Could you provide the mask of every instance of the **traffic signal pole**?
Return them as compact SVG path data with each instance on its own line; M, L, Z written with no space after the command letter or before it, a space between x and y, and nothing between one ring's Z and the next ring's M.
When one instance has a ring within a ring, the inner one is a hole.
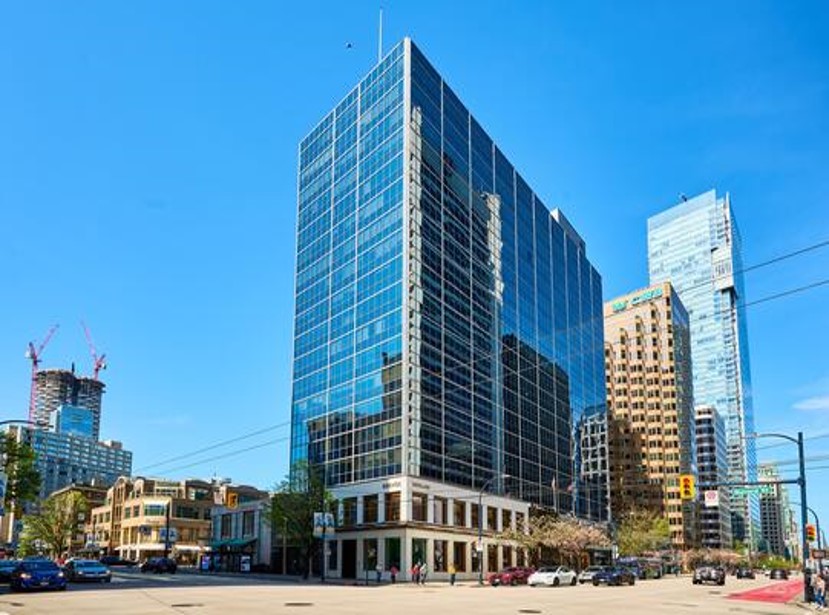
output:
M797 440L799 461L799 479L801 499L801 520L802 542L802 563L804 582L804 602L808 602L809 590L809 582L805 573L807 568L807 562L809 554L809 547L807 537L808 511L807 502L805 464L803 440L803 432L798 432Z

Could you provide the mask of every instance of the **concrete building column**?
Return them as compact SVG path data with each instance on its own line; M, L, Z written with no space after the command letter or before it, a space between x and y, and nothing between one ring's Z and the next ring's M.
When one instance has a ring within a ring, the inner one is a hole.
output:
M446 501L446 524L449 526L454 526L454 499L449 497Z
M429 524L434 524L434 494L428 494L427 499L427 504L426 519Z
M379 523L385 523L385 493L381 492L378 495L378 510L377 514Z
M364 524L364 496L360 495L358 497L357 495L356 516L357 524Z

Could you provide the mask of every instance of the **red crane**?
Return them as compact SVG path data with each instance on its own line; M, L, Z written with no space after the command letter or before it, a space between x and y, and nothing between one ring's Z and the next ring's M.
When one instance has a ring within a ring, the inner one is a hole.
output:
M50 329L41 343L35 348L34 342L29 342L25 356L32 362L32 374L29 409L29 422L35 422L36 404L36 378L43 350L49 342L56 331L60 327L56 323Z
M106 354L98 356L96 348L88 328L82 320L81 324L84 331L89 348L91 356L93 360L93 378L98 381L98 376L101 369L106 369L107 365L105 360Z

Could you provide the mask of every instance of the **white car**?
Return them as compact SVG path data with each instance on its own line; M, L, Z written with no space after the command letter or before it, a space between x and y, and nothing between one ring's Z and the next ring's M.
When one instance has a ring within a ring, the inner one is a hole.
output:
M546 586L575 585L577 582L577 573L565 566L541 567L529 577L528 584L531 586L545 585Z
M581 584L592 581L594 574L602 570L602 566L589 566L578 575L578 582Z

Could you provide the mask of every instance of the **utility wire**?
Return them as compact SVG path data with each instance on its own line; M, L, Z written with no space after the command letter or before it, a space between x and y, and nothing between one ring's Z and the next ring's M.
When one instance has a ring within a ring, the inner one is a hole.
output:
M290 425L291 420L280 423L207 446L200 449L145 466L138 471L145 470L161 466L205 452L256 436L269 431ZM738 270L733 275L759 269L829 245L829 239L773 258ZM743 308L763 303L815 288L829 283L829 278L818 282L785 291L743 304ZM444 378L454 370L471 369L475 362L496 356L500 351L477 357L470 362L458 365L434 375ZM171 472L216 460L212 458L195 462L182 467L164 470ZM236 455L261 448L266 444L262 444L232 452L228 456ZM526 371L536 371L541 368L534 363L523 370L519 370L517 376ZM685 288L683 292L712 283L708 280L702 283ZM476 383L484 383L494 379L486 377L474 379ZM551 333L551 340L562 331ZM464 385L455 385L456 389L466 389ZM580 328L582 325L574 325L568 329ZM578 358L582 353L578 353L574 358ZM657 329L668 329L661 326ZM282 438L277 441L284 440L289 438Z

